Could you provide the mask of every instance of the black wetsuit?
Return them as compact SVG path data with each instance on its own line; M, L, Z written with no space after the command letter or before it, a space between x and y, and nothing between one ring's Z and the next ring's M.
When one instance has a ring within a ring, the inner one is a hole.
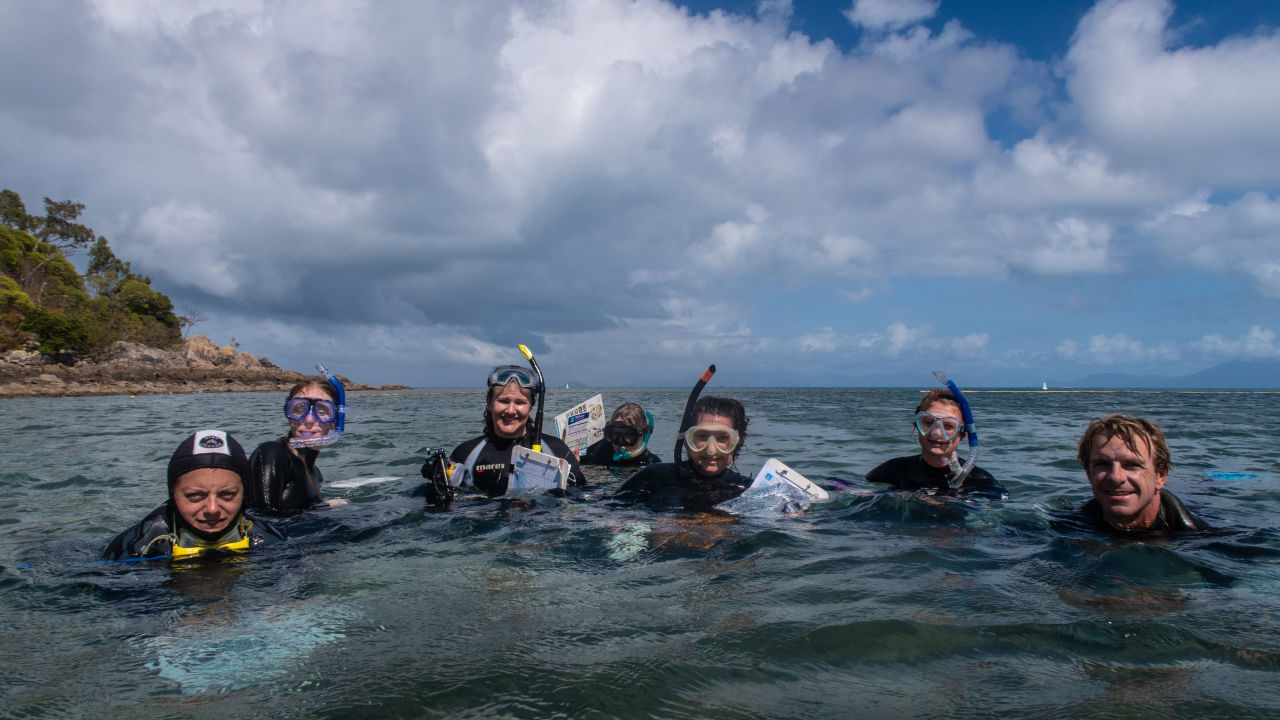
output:
M1097 499L1091 499L1079 508L1078 512L1104 528L1113 532L1132 533L1199 531L1212 529L1207 524L1188 510L1174 494L1164 489L1159 489L1160 507L1158 515L1152 526L1141 530L1130 531L1112 526L1106 522Z
M711 509L714 505L738 497L751 485L753 479L728 469L715 476L704 476L696 472L690 462L686 460L678 466L674 463L658 463L642 468L625 480L614 496L617 500L640 502L660 510L681 508L689 510L702 511Z
M937 494L979 496L991 499L1008 499L1008 492L990 473L975 465L958 490L953 490L948 483L950 468L945 466L940 468L928 465L919 454L888 460L867 473L865 479L870 482L884 483L900 490L934 490Z
M300 448L301 459L289 449L287 436L260 444L253 452L250 458L250 477L246 489L245 508L251 510L270 513L277 513L303 510L323 502L323 498L317 491L323 481L322 473L314 464L319 451L309 448ZM308 482L308 472L313 482Z
M134 526L118 534L103 551L100 560L119 560L131 558L166 556L172 554L172 542L167 536L174 534L176 526L183 522L171 504L167 501ZM252 524L249 534L251 548L284 538L283 534L267 522L253 517L247 517ZM228 534L235 532L236 538L228 539L238 539L237 520L228 525Z
M640 455L632 458L625 458L614 461L614 447L607 439L603 439L591 445L586 449L581 458L581 465L592 465L616 467L641 467L662 462L660 458L646 447Z
M488 433L467 441L454 448L450 456L452 463L465 464L468 458L481 442L485 443L471 470L469 482L492 498L507 493L509 479L512 448L521 441L503 438ZM542 452L569 461L570 467L568 481L569 485L582 485L585 481L580 465L570 449L564 442L553 436L542 434Z

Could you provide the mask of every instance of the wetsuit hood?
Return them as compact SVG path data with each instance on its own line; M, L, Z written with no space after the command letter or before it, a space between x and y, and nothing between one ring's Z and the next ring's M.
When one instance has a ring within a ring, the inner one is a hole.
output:
M179 478L183 475L194 470L205 468L216 468L233 470L240 476L243 485L247 485L250 472L248 458L241 445L228 433L218 430L201 430L186 438L178 447L170 458L167 471L169 499L173 500L173 490Z
M176 534L188 533L206 543L216 541L244 521L244 506L250 471L248 459L241 445L228 433L218 430L201 430L186 438L178 447L170 458L167 471L170 520ZM221 531L212 533L203 532L189 525L178 513L173 493L176 483L184 474L203 468L214 468L232 470L240 476L242 486L241 507L229 526Z

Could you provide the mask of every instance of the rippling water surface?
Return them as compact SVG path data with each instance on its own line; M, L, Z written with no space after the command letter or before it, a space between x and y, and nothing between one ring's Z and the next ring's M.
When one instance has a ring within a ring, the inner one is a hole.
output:
M249 448L283 430L280 393L0 400L0 692L3 717L659 717L663 718L850 717L1276 717L1280 712L1280 534L1274 529L1280 508L1280 394L1258 393L970 391L983 444L979 462L1011 490L1008 502L978 505L900 493L843 493L799 516L656 514L600 500L621 478L592 472L599 489L567 499L541 498L526 509L466 499L444 513L424 510L418 470L428 447L451 447L479 431L482 395L420 392L352 396L347 436L319 456L330 494L350 503L284 520L290 541L280 553L175 570L163 562L92 564L107 541L163 501L166 459L185 434L203 427L227 428ZM811 479L838 478L855 490L871 490L860 476L882 460L916 450L909 421L919 390L711 389L743 401L752 423L739 469L749 474L775 456ZM1222 532L1137 543L1050 525L1053 516L1089 497L1073 448L1087 420L1113 410L1145 415L1166 429L1174 460L1169 487ZM603 390L607 407L635 399L657 417L654 449L668 459L687 390ZM595 391L551 392L549 409L564 410Z

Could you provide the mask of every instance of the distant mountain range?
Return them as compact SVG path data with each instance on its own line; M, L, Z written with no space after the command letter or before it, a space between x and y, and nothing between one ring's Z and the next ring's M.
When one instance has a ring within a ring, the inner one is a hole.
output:
M1280 389L1280 361L1231 361L1188 375L1178 376L1156 375L1135 375L1123 373L1107 373L1093 374L1071 381L1048 380L1051 389L1068 387L1087 388L1163 388L1188 389Z

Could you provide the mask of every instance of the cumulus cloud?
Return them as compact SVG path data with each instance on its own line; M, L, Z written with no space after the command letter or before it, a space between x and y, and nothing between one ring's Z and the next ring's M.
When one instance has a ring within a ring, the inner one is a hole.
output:
M1162 254L1180 259L1205 270L1249 278L1260 293L1269 298L1280 299L1280 201L1262 192L1250 192L1227 204L1207 203L1201 193L1140 226L1147 236L1159 239L1158 246Z
M851 23L872 29L894 29L909 25L934 16L939 8L939 0L854 0L852 6L843 13Z
M1068 85L1086 132L1110 155L1127 166L1144 168L1195 183L1222 183L1238 187L1260 182L1273 182L1276 176L1274 157L1280 155L1280 137L1273 129L1280 125L1280 95L1273 90L1280 67L1280 31L1273 28L1250 35L1230 38L1208 48L1181 45L1177 30L1168 26L1174 7L1170 0L1102 0L1081 20L1067 57Z
M1086 345L1082 348L1073 340L1063 340L1055 350L1060 357L1077 361L1083 365L1118 365L1122 364L1174 362L1179 359L1179 353L1173 342L1160 342L1153 345L1146 344L1123 333L1111 335L1096 334L1090 337Z
M1215 358L1238 359L1263 359L1280 358L1280 345L1276 341L1276 332L1254 324L1247 333L1236 339L1229 339L1217 334L1204 335L1200 340L1191 343L1191 347L1207 356Z
M908 357L921 357L934 356L970 359L981 358L985 353L990 337L985 333L975 333L960 337L942 338L933 336L930 326L911 327L901 322L890 323L882 332L859 333L850 335L840 333L829 326L821 328L818 332L804 334L794 339L791 344L802 352L821 354L843 354L874 358L900 359Z
M1155 258L1176 269L1246 278L1262 297L1280 297L1277 143L1276 34L1263 31L1196 48L1179 46L1167 2L1106 0L1088 12L1061 66L1034 63L1012 46L978 37L956 20L930 31L937 0L857 0L845 16L864 31L860 45L844 48L791 31L792 3L770 0L750 16L716 11L697 15L667 0L513 0L399 3L67 0L61 3L0 4L0 63L25 70L0 76L0 165L26 169L24 196L75 197L120 254L179 303L207 306L211 325L326 328L370 349L367 363L396 364L396 353L420 353L453 365L486 364L530 337L588 376L593 363L628 364L636 378L719 349L760 360L792 337L813 358L849 352L889 362L932 352L975 359L1019 355L1017 332L993 332L1011 308L990 306L945 338L889 309L915 303L894 281L946 277L962 292L1029 277L1028 287L1103 274L1130 276ZM1057 354L1089 362L1143 362L1170 356L1159 342L1136 343L1109 326L1087 350L1061 344ZM800 295L820 308L783 324L775 314ZM263 331L264 352L280 357L299 337ZM1059 311L1060 296L1047 290L1025 296L1047 316ZM437 339L445 350L395 340L413 336ZM823 312L827 304L858 303L859 313ZM996 134L996 118L1020 125L1011 137Z

